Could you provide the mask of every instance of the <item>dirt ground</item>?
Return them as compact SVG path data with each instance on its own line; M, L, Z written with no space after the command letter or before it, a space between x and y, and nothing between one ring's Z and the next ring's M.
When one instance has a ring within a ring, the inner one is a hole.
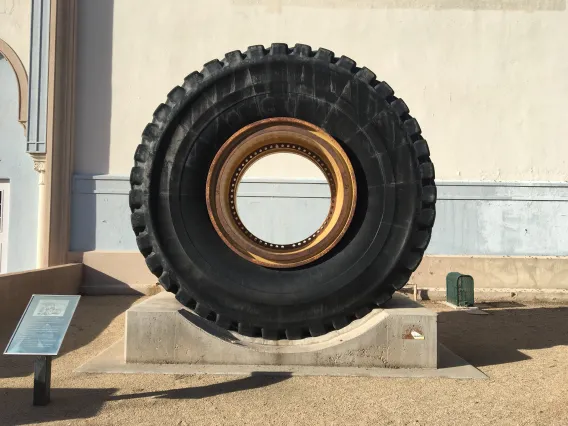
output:
M487 308L488 315L474 315L453 311L441 304L426 302L426 306L439 312L439 340L452 350L479 368L491 378L487 380L353 378L344 377L190 376L164 375L78 374L72 371L120 338L124 328L124 311L139 300L134 297L115 296L111 297L83 297L63 346L62 353L53 363L52 402L48 407L31 407L32 357L0 356L0 425L49 424L59 425L82 424L105 425L297 425L301 424L320 425L346 424L375 425L568 425L568 306L536 304L496 303ZM0 347L4 348L11 330L0 330Z

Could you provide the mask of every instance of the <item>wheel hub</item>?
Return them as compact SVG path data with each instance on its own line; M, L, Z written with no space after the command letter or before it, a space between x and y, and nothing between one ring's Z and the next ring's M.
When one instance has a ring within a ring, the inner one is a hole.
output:
M336 140L320 128L307 122L292 118L270 118L255 122L241 129L230 137L222 146L215 157L209 170L206 187L206 200L208 212L216 231L228 247L242 257L256 264L273 268L290 268L310 263L328 253L340 240L349 226L355 210L357 191L354 172L348 157ZM294 153L310 160L322 171L328 182L331 194L331 200L329 212L323 224L313 233L303 240L290 244L277 244L262 240L248 230L239 217L236 200L238 186L248 168L265 156L283 152Z

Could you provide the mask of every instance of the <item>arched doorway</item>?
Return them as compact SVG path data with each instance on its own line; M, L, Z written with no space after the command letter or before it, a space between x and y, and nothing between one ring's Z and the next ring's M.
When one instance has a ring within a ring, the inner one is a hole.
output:
M38 197L37 177L33 168L33 160L26 152L26 129L28 109L28 85L27 74L21 60L8 44L0 39L0 273L11 272L33 269L36 264Z

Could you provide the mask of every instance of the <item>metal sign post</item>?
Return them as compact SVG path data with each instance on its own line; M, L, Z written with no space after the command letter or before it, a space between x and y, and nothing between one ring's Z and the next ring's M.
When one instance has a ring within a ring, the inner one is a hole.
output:
M32 295L30 300L12 336L4 353L6 355L36 355L37 357L34 363L34 382L33 405L46 405L50 402L51 372L52 357L58 354L63 340L81 296L57 295Z
M34 362L34 378L33 401L33 406L42 406L47 405L50 401L51 377L51 372L52 356L38 356Z

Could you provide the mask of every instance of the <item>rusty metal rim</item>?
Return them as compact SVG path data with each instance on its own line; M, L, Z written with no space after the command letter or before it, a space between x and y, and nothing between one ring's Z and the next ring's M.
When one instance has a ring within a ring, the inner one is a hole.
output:
M228 247L243 258L256 264L273 268L288 268L300 266L312 262L326 254L340 241L350 224L355 210L357 189L354 172L348 157L336 140L319 127L299 119L282 117L260 120L241 129L231 136L219 150L210 167L206 187L206 200L209 217L216 231ZM330 186L331 198L329 213L320 228L304 240L291 244L277 244L262 240L248 230L239 217L236 202L237 188L247 169L253 164L266 156L280 152L286 152L298 154L310 160L322 171Z

